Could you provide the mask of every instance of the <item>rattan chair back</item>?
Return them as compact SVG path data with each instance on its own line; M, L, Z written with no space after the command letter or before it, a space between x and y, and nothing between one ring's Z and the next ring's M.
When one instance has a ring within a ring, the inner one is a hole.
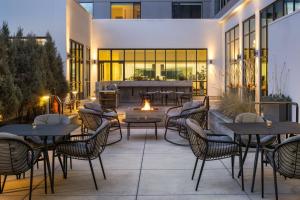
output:
M80 109L79 111L79 115L82 120L82 122L86 128L90 130L95 131L101 126L103 120L101 116L96 111L88 109Z

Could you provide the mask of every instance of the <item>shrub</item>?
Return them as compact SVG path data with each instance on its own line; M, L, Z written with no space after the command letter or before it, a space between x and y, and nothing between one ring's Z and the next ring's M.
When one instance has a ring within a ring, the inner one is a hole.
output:
M245 97L245 95L242 99L241 97L238 93L232 92L228 92L222 97L219 109L223 114L233 119L239 114L242 113L247 112L251 112L255 113L255 107L253 102L251 99L251 97Z

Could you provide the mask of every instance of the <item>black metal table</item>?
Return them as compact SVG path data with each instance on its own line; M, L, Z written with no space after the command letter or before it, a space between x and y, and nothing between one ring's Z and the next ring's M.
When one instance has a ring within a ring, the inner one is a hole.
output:
M127 123L127 138L129 141L130 134L130 130L131 124L154 124L155 128L155 136L157 141L157 123L161 122L162 119L158 118L156 118L144 116L145 117L132 117L124 119L124 122Z
M235 137L237 137L239 141L240 151L241 152L242 145L241 136L245 135L249 136L249 139L252 135L257 137L257 148L261 147L260 142L260 135L277 135L280 139L280 135L287 134L300 134L300 124L296 122L273 122L271 126L267 126L267 124L265 123L225 123L221 124L223 125L234 132ZM251 191L253 191L254 184L257 165L257 159L255 159L254 168L254 170L252 182ZM240 169L242 180L242 188L244 191L243 170L243 163L241 159L240 158L240 163L241 169ZM250 145L250 138L247 145L249 146Z
M43 138L44 145L43 152L45 158L47 163L47 168L49 176L51 189L51 192L54 193L54 152L53 150L52 172L51 171L50 163L49 159L48 150L48 144L47 142L48 138L52 137L54 142L55 141L55 137L62 136L66 136L79 127L78 125L72 124L66 124L44 125L37 125L34 129L31 124L9 124L11 125L7 125L0 127L0 132L6 132L25 137L34 136L38 136ZM45 193L47 193L47 184L45 187ZM45 178L45 180L45 185L47 182Z

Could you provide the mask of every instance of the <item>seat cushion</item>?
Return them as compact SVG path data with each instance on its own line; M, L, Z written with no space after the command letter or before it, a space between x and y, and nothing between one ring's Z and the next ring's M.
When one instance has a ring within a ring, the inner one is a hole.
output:
M226 135L222 136L218 136L208 135L208 139L211 140L217 141L228 142L232 142L233 141L231 137L229 136L224 136Z
M174 117L179 117L181 112L181 108L176 108L178 109L173 109L171 110L166 114L169 119L171 116L171 118Z
M180 118L176 120L176 124L179 126L184 126L185 124L185 120L187 119L184 118Z
M116 112L112 111L109 112L104 112L103 115L105 117L115 117L113 118L118 117L118 114Z
M193 108L199 108L202 104L202 102L198 101L192 101L184 103L182 107L182 111L183 111Z
M102 106L98 103L90 102L89 103L85 103L84 106L84 108L88 109L93 110L102 114L103 112Z
M62 124L70 124L71 122L69 117L64 115L56 114L47 114L43 115L40 115L38 116L34 119L34 123L37 125L47 124L49 125Z

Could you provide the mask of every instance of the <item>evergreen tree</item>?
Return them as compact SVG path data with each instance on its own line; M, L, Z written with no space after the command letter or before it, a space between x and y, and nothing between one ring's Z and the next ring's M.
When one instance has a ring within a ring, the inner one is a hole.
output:
M46 62L47 69L49 76L47 76L47 87L51 93L57 95L63 99L66 95L68 91L68 85L65 77L63 73L63 66L64 68L63 62L61 58L56 49L54 41L53 41L51 36L48 32L47 35L47 41L44 46L46 50L47 57Z
M1 29L0 34L0 95L0 113L3 117L5 121L6 120L10 118L9 117L16 113L17 109L18 109L19 103L20 92L18 88L14 83L14 78L10 71L8 61L8 53L9 37L8 39L9 31L6 23L4 23Z

